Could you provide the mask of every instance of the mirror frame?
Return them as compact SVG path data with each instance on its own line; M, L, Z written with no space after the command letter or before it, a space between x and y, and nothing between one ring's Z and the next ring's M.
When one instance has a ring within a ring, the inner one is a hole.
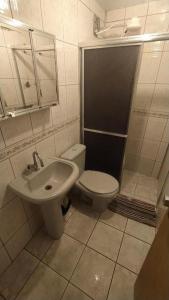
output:
M7 110L3 99L1 96L1 92L0 95L0 105L2 109L2 115L0 112L0 121L5 120L9 118L19 116L33 112L52 106L56 106L59 102L59 95L58 76L57 57L56 52L56 48L55 35L42 31L31 26L27 24L15 19L2 16L0 16L0 23L11 27L12 28L21 30L26 31L29 33L30 39L30 43L32 51L33 65L34 70L35 82L37 93L37 95L38 105L34 105L30 108L25 108L12 111ZM57 100L50 103L45 104L43 103L42 105L40 98L40 90L39 81L36 63L35 50L33 40L33 33L36 33L40 35L49 39L53 40L54 46L55 67L56 69L56 90Z

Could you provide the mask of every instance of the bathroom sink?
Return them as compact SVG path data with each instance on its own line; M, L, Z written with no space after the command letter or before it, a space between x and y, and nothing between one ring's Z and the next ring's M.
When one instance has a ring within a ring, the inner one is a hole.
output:
M53 160L49 160L45 165L45 167L40 169L40 170L29 175L23 175L10 183L9 185L13 192L22 198L33 203L37 204L41 204L48 201L61 197L68 192L78 178L79 172L78 167L74 163L61 159L55 159Z
M25 200L31 202L40 206L47 230L50 236L55 239L59 239L63 233L64 229L64 223L61 206L66 195L72 187L76 181L79 175L79 170L76 164L72 162L62 159L56 158L58 159L48 159L45 163L45 167L44 167L37 171L35 171L30 174L28 170L22 174L22 176L12 181L9 185L10 188L16 195Z

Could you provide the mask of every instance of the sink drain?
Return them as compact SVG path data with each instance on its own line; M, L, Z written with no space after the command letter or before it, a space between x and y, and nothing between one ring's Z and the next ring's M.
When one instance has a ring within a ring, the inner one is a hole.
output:
M45 190L51 190L52 189L52 185L46 185L45 188Z

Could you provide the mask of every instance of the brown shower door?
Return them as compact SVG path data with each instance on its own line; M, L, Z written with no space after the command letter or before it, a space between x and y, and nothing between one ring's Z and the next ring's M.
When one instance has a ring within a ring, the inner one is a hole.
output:
M83 60L83 117L83 128L84 143L87 147L86 164L86 169L93 169L103 171L113 175L118 179L120 178L128 129L128 125L136 70L140 45L133 45L131 46L124 46L100 48L84 49Z

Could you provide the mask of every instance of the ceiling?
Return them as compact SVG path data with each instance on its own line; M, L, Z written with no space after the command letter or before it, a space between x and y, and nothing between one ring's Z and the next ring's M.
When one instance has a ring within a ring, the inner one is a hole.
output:
M134 5L141 4L146 2L149 0L97 0L98 3L106 10L110 10L122 8L127 7Z

